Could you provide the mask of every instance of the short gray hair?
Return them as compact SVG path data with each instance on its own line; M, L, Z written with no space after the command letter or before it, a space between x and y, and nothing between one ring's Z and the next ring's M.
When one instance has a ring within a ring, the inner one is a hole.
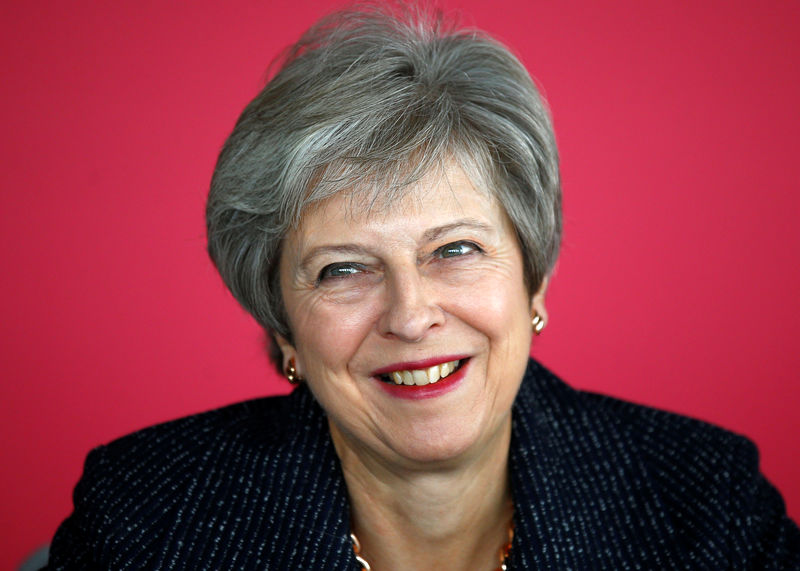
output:
M368 190L370 203L390 201L438 165L455 158L469 176L495 196L513 223L523 252L526 286L534 291L554 267L561 239L561 195L557 148L548 111L526 69L507 48L481 32L456 28L440 15L404 6L385 7L377 2L333 14L316 23L285 55L279 70L243 112L221 151L212 180L207 206L208 251L231 293L268 331L292 339L281 293L278 268L284 236L299 220L306 206L343 191Z

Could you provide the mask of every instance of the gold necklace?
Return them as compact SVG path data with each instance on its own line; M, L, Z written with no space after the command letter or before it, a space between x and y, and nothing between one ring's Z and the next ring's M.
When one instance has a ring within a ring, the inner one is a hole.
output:
M498 551L499 565L495 571L507 571L507 561L510 550L512 546L514 534L513 518L509 523L508 530L508 541L502 545ZM360 555L361 547L360 543L354 532L351 532L350 536L353 546L353 548L357 562L362 566L362 571L372 571L370 564Z

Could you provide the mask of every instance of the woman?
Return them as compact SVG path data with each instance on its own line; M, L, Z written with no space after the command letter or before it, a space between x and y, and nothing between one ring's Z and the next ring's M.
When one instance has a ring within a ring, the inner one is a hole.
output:
M75 510L55 535L51 568L376 569L792 568L800 566L800 533L785 514L780 496L758 473L756 450L748 441L700 422L570 389L528 357L532 338L547 325L545 294L560 242L561 216L557 153L548 113L525 69L506 49L481 34L455 31L425 17L369 8L337 14L315 25L288 54L279 72L244 111L219 157L207 209L210 255L233 294L273 336L276 364L297 387L290 396L248 402L143 430L92 452L75 493Z

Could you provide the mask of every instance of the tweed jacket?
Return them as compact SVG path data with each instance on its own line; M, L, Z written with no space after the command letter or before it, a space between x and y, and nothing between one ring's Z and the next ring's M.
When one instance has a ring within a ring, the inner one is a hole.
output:
M759 474L756 448L748 440L696 420L569 388L535 361L530 362L512 413L512 439L509 458L516 531L510 555L509 569L648 569L800 569L800 531L786 515L780 494ZM349 512L346 487L324 413L303 385L288 396L253 400L145 429L92 451L74 493L74 511L57 531L51 549L50 569L181 569L358 570L349 539Z

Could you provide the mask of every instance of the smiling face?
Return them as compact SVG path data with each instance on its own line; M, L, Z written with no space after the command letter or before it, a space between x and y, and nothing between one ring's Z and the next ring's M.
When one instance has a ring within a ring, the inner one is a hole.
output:
M500 435L510 432L510 410L526 366L532 333L531 315L534 308L544 317L543 290L531 297L524 284L522 256L513 227L501 207L485 192L478 192L460 168L450 167L443 176L428 175L388 207L367 212L357 209L358 200L344 193L331 197L304 215L301 225L287 236L280 266L281 286L293 337L292 344L279 337L286 363L291 357L330 419L332 435L340 455L351 452L409 466L455 460L489 445Z

